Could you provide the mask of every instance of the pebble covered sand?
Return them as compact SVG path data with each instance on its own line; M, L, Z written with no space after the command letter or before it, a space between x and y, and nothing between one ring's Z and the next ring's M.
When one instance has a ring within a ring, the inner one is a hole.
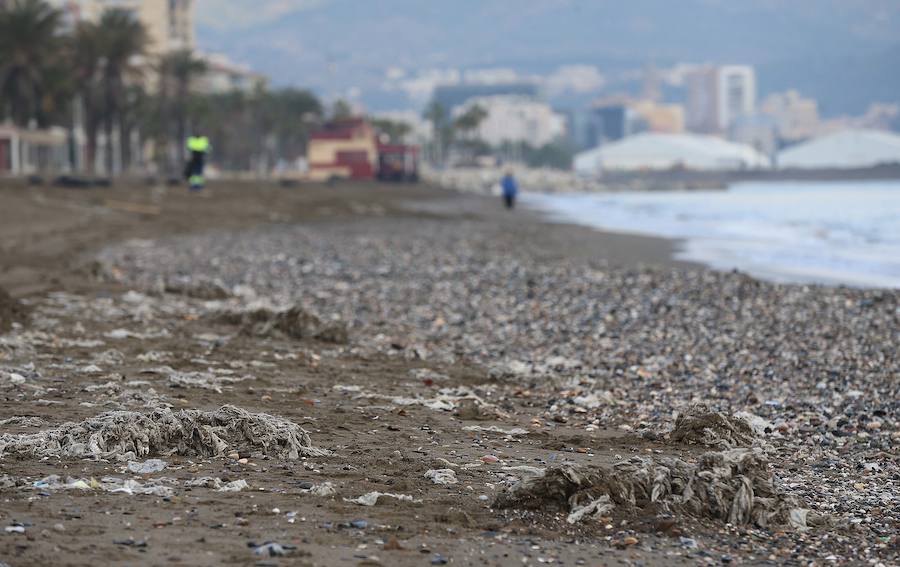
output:
M357 565L689 565L693 564L896 565L900 559L900 292L774 284L671 262L664 254L672 244L544 223L525 211L504 212L495 201L416 186L257 188L223 186L201 196L155 193L165 212L139 221L99 208L79 195L47 193L37 205L26 192L6 223L22 266L10 281L39 288L23 301L0 296L0 564L50 564L64 554L72 565L92 564L97 554L123 564L240 564ZM64 234L48 248L31 248L30 230ZM73 209L93 218L90 226L70 225ZM39 223L18 221L62 205Z
M897 292L768 284L735 273L659 268L630 269L588 265L561 257L536 259L527 242L513 242L474 223L420 222L394 226L374 223L308 228L286 226L233 235L216 234L128 245L107 251L103 259L123 269L132 283L149 289L179 275L202 274L231 286L245 286L277 304L298 303L321 315L348 321L357 352L419 357L447 363L463 359L479 363L492 377L530 391L546 419L590 430L613 427L656 439L671 430L676 415L698 401L724 413L752 413L763 449L771 459L779 486L863 537L867 545L853 550L856 559L896 558L900 523L900 355L900 302ZM816 546L831 547L811 537L809 554L816 555Z

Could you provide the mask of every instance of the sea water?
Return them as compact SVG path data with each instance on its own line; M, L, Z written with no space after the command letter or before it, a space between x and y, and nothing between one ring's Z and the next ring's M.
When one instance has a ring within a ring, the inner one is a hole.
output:
M679 240L677 258L702 263L720 270L736 269L770 281L900 288L900 182L856 181L850 182L775 182L734 184L725 190L599 194L556 194L528 195L523 200L527 205L547 212L556 219L585 225L606 231L666 237Z

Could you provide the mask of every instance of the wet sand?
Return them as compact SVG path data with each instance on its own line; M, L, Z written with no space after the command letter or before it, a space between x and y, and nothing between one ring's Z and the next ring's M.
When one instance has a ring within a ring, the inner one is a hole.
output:
M178 187L152 187L132 182L112 188L71 189L27 186L21 182L0 180L0 284L17 297L54 289L65 289L80 282L78 269L91 260L91 253L111 243L133 238L148 238L201 232L214 229L233 230L275 223L350 221L356 218L408 218L477 219L542 254L556 257L563 256L615 265L689 265L670 258L677 243L665 239L608 233L571 225L543 222L538 213L521 209L511 213L503 209L498 199L447 191L425 185L349 184L336 186L306 185L285 188L274 184L223 183L213 185L206 193L190 194ZM369 207L375 207L376 215L368 214Z

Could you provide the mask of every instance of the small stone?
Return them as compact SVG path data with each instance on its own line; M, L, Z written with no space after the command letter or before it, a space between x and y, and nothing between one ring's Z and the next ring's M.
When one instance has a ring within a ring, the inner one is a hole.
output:
M395 551L404 550L398 539L395 537L391 537L388 541L383 544L383 549L389 551Z

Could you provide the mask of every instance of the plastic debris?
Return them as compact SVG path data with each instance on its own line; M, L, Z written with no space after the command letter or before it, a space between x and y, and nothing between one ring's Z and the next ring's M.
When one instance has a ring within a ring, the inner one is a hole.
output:
M423 475L435 484L443 485L450 484L454 484L459 483L454 470L450 469L430 469Z
M497 426L482 427L484 426L473 425L475 426L464 426L462 429L466 431L492 433L497 433L509 436L518 436L525 435L529 432L525 429L519 428L504 429Z
M128 463L127 468L130 472L137 474L149 474L159 472L163 470L167 467L167 463L165 461L158 459L150 459L143 462L135 462L133 461Z
M615 505L611 502L608 493L597 498L582 506L574 506L567 517L567 523L571 524L575 524L587 517L594 518L598 518L607 514L615 508Z
M391 498L402 501L411 502L421 502L421 500L414 500L412 496L403 494L385 493L375 491L364 494L360 497L349 499L344 497L344 501L359 504L365 506L374 506L382 498Z
M239 479L227 482L217 477L199 477L201 478L192 479L185 482L185 486L190 487L201 487L210 488L220 492L239 492L249 488L249 484L243 479Z
M296 549L296 546L274 542L265 542L265 543L258 545L251 543L247 545L253 549L253 554L258 556L273 557L284 556L289 555L292 551Z
M337 492L332 483L330 482L325 482L320 484L316 484L309 488L303 491L311 495L319 497L326 497L335 495Z

